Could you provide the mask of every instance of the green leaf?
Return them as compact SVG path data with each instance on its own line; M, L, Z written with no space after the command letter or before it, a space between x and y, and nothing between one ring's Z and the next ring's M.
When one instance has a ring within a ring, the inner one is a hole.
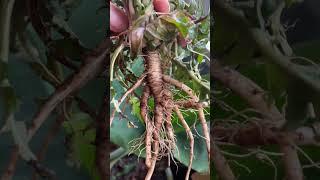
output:
M136 58L135 58L133 62L129 65L128 70L130 70L136 77L140 77L144 71L144 61L142 57L138 57Z
M114 88L115 95L114 93L114 98L117 99L121 98L122 95L125 91L124 87L121 85L120 81L116 80L113 80L111 83L113 90Z
M176 27L184 38L186 38L188 34L189 29L192 25L192 22L189 17L184 14L183 12L179 11L177 11L177 12L170 16L162 16L161 18L166 21L176 26Z
M118 113L116 114L112 124L110 128L110 139L113 143L122 147L126 149L130 149L131 145L129 142L137 138L141 137L145 129L144 125L139 120L138 118L131 113L132 111L131 107L127 106L126 107L126 108L122 113L126 115L128 119L121 119ZM127 124L129 120L137 126L137 128L129 128Z
M141 121L142 119L140 113L140 99L139 99L136 97L131 97L129 101L130 101L130 103L132 106L132 114L139 118Z
M80 163L82 167L90 173L93 177L97 177L98 175L96 171L95 160L95 149L96 149L93 143L95 140L95 130L92 129L85 132L85 134L83 130L88 126L89 126L92 121L88 115L83 113L77 113L72 115L69 121L64 122L63 127L64 125L65 130L67 133L72 135L72 146L74 156Z
M204 58L202 55L198 55L197 58L198 63L202 63L202 62Z

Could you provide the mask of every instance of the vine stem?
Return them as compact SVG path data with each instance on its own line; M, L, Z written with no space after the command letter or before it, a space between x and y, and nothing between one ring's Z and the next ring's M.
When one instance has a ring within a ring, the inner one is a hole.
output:
M108 47L109 45L108 40L106 40L101 43L99 47L86 56L85 62L79 70L79 72L73 74L66 79L56 90L42 106L34 118L33 118L31 127L28 130L28 141L30 140L49 115L61 101L85 85L90 80L96 77L100 73L106 62L107 55L109 51Z
M110 69L110 82L114 81L113 80L114 68L115 62L120 53L123 49L124 48L124 44L122 43L121 45L117 47L114 53L111 58Z
M116 110L117 112L119 108L122 103L126 98L129 94L130 94L142 84L146 76L146 74L143 74L132 87L130 87L122 97L117 101L115 102L118 104L114 104L115 106L115 107L111 114L110 119L110 125L112 125L113 120L115 116Z
M55 123L54 124L49 131L45 138L43 142L40 150L37 155L37 159L39 162L44 160L44 159L49 147L49 145L52 141L57 135L58 134L61 127L66 118L64 114L62 112L56 119ZM32 176L32 180L36 180L38 179L38 175L35 171ZM70 105L71 104L67 105L70 106Z
M11 25L11 20L12 12L15 1L16 0L2 0L0 4L0 8L1 10L0 15L1 13L1 17L0 21L2 25L0 31L0 55L1 61L8 62L9 48L10 29Z

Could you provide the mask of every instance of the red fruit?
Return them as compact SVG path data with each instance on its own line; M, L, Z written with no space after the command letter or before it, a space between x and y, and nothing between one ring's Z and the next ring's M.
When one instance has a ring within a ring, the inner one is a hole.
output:
M169 0L153 0L153 4L155 11L162 13L169 13L170 11L170 5Z
M110 3L110 29L111 31L116 33L120 33L128 29L129 25L129 21L127 16L125 12L120 8L116 6L116 5L111 2Z

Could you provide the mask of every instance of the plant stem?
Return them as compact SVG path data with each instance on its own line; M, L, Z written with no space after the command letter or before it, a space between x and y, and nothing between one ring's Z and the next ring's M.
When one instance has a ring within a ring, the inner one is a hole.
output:
M111 82L113 81L114 67L115 62L120 53L124 47L124 46L123 42L115 51L113 55L111 56L110 71L110 82Z
M194 72L188 69L185 64L184 64L180 61L176 59L174 59L174 62L180 67L186 70L191 78L197 83L201 86L205 88L206 91L210 92L210 86L209 84L202 81L196 76Z
M9 47L10 29L11 21L12 11L15 1L16 0L1 0L0 5L0 13L1 17L0 22L2 26L1 25L2 28L0 30L0 57L1 61L7 62L8 61Z

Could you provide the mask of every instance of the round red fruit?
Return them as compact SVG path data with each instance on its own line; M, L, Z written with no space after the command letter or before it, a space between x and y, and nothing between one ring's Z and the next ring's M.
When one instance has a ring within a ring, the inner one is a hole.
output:
M110 29L111 31L116 33L120 33L128 29L129 25L129 21L127 16L123 9L122 9L118 7L114 4L111 1L110 3Z
M153 4L155 11L162 13L169 13L170 11L170 5L169 0L153 0Z

